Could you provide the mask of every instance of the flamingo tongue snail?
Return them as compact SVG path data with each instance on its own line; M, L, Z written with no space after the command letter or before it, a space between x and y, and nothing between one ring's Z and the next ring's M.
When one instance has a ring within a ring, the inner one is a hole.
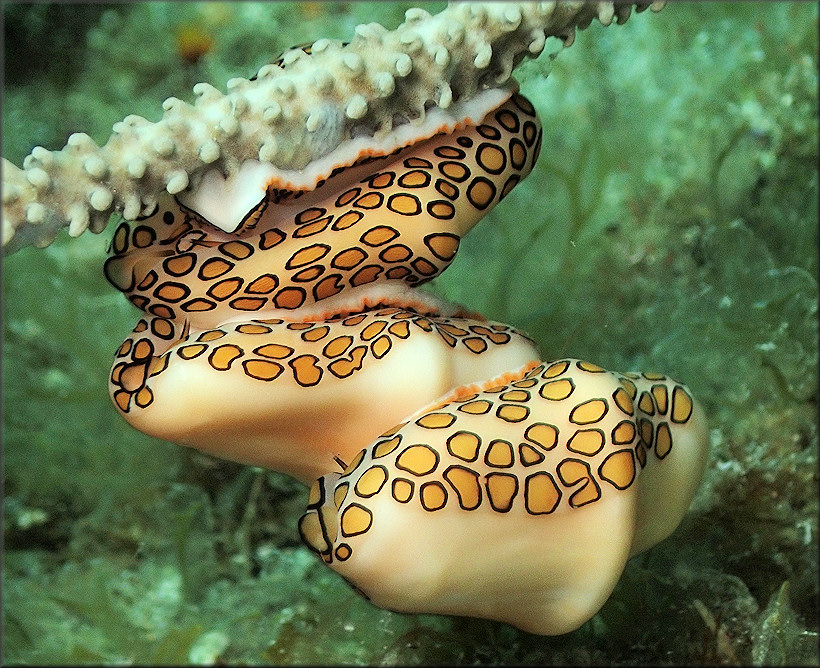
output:
M530 632L551 635L572 631L595 614L608 598L629 558L651 547L674 531L688 508L704 470L708 438L703 413L686 387L660 374L615 374L582 360L566 359L550 363L532 363L484 383L458 388L385 433L357 455L343 472L326 474L311 487L309 505L299 524L303 540L326 562L375 604L403 612L430 612L481 617L504 621Z
M534 342L524 333L416 289L452 263L462 238L534 168L543 135L534 107L520 92L510 73L523 58L540 54L549 36L568 44L592 21L624 23L632 10L626 3L454 3L435 17L415 9L395 32L374 24L359 26L349 44L325 39L289 50L249 80L233 79L226 96L206 84L196 85L194 105L170 97L157 124L131 115L118 124L105 147L77 133L60 152L36 147L20 169L4 161L3 244L7 253L27 244L47 245L64 225L72 235L103 230L111 213L121 213L103 270L109 281L143 313L115 354L109 385L112 401L126 421L143 432L232 460L283 472L312 487L299 530L304 543L374 603L394 610L475 616L504 621L536 634L560 634L578 627L604 605L629 557L651 547L674 530L691 502L705 466L708 441L703 411L685 386L659 374L614 373L575 358L542 363Z
M241 462L283 471L308 483L335 467L334 457L348 461L371 440L418 408L457 386L491 377L538 357L533 342L509 326L490 322L413 288L444 271L455 256L461 237L530 171L539 151L541 131L532 105L517 92L477 124L427 138L382 156L360 156L348 167L338 166L312 190L287 191L271 188L235 231L225 232L169 194L149 217L120 224L113 237L104 273L145 314L116 354L110 380L111 397L127 421L146 433Z

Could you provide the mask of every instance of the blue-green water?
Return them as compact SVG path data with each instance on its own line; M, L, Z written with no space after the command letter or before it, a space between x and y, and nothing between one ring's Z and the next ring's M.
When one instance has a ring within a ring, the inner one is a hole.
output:
M295 528L307 491L282 476L212 459L142 435L123 422L108 401L106 383L111 356L136 321L136 311L102 278L102 259L112 230L71 240L64 233L46 250L27 248L3 261L3 432L4 482L3 663L608 663L817 663L817 317L818 223L817 4L783 3L671 3L660 13L635 15L623 26L592 25L549 66L547 55L519 67L516 78L543 118L544 144L536 170L464 240L457 260L429 289L532 334L547 360L571 354L617 370L658 370L686 382L705 405L712 428L712 453L704 481L687 518L671 538L630 562L616 591L598 615L575 633L542 639L490 621L390 613L367 604L301 546ZM232 76L249 76L287 47L323 36L348 38L356 24L376 20L393 29L412 3L146 3L114 5L4 5L6 75L3 104L3 155L18 164L37 143L56 150L77 130L104 142L113 123L134 112L155 121L170 94L190 101L194 83L207 80L221 89ZM214 46L195 63L183 61L173 35L188 24L212 38Z

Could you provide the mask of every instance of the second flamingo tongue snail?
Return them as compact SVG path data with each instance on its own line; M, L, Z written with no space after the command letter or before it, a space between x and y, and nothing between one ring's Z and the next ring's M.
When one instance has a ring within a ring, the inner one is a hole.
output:
M238 231L224 232L168 195L153 215L133 223L123 222L115 233L105 275L147 313L117 353L111 377L112 398L128 420L145 432L237 460L289 473L308 483L335 467L334 457L348 461L371 440L418 408L458 385L479 381L520 365L537 355L530 340L506 326L487 322L411 288L441 272L453 260L461 237L528 172L538 152L540 131L532 106L516 93L481 123L427 139L380 157L369 156L329 177L314 190L284 193L273 189Z
M578 359L543 363L527 335L415 289L448 268L464 235L531 171L541 149L541 128L532 104L520 94L509 73L522 58L540 54L547 37L558 36L567 44L596 17L604 24L626 21L631 7L606 3L453 4L435 17L414 9L393 33L375 24L359 26L350 44L324 40L289 51L250 80L232 80L228 97L201 83L194 107L171 98L159 124L129 116L102 149L83 135L73 135L63 152L35 149L20 169L5 165L3 245L47 244L59 228L100 231L113 210L123 214L111 242L105 275L144 314L116 353L110 379L111 399L128 422L147 433L233 460L281 471L313 486L299 530L305 543L376 604L397 610L468 615L505 621L537 634L571 631L595 614L611 592L628 558L662 540L679 524L703 473L708 442L702 410L683 385L657 374L614 373Z
M388 432L362 451L344 472L324 475L312 486L308 512L299 521L303 539L328 563L379 605L403 611L470 615L505 621L536 634L560 634L577 628L601 608L618 580L628 558L656 544L674 530L691 502L705 465L707 434L702 413L683 386L659 374L617 374L579 360L568 359L550 363L534 363L481 384L457 389Z

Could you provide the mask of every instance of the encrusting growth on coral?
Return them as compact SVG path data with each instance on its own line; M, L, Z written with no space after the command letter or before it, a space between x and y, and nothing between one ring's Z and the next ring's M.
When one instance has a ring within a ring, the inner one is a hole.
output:
M673 532L692 500L704 468L708 441L703 412L686 387L660 374L619 374L577 359L542 362L532 340L522 332L415 290L451 265L462 238L532 170L541 149L542 131L534 106L519 93L510 73L523 57L540 54L549 35L571 43L576 28L627 20L632 7L616 3L457 3L435 16L411 9L395 32L374 24L359 26L350 44L323 39L287 52L251 80L233 79L227 95L200 83L193 107L171 97L158 124L131 116L114 126L114 136L100 149L84 134L73 134L62 152L36 148L20 168L5 166L3 243L12 250L30 242L46 246L58 229L101 231L113 211L123 214L111 241L104 274L143 314L116 353L109 384L111 399L127 422L146 433L237 461L281 471L313 486L300 530L305 543L374 602L392 609L488 617L543 635L568 632L590 618L607 599L630 556L649 548Z
M265 66L250 81L238 77L229 81L227 95L205 82L194 87L197 98L192 106L172 97L163 102L164 117L154 124L134 114L115 124L111 138L101 148L86 134L74 133L59 152L36 146L20 169L4 159L2 239L6 253L26 245L47 246L64 225L74 237L89 229L99 233L115 211L129 221L152 211L163 193L178 194L195 189L206 172L217 170L230 180L247 161L259 161L269 167L256 176L265 183L277 175L284 182L301 180L297 171L309 168L301 178L317 181L335 159L319 160L351 143L346 153L353 156L374 139L388 139L384 152L423 133L434 134L442 124L452 124L469 113L477 122L498 100L497 95L476 109L475 99L483 90L508 88L512 69L525 57L539 56L548 37L558 37L570 45L576 29L586 28L595 17L604 24L627 21L632 8L630 4L569 2L503 3L455 3L434 17L420 9L408 10L405 23L392 32L375 23L359 25L349 44L320 38L308 48L287 50L278 61ZM403 125L408 125L409 137L401 137ZM266 184L260 183L258 202ZM639 11L650 5L638 2Z

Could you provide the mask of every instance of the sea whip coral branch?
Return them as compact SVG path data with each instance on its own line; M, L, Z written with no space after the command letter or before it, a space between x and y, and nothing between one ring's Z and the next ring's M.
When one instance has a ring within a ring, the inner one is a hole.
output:
M625 22L631 13L631 4L570 2L500 3L453 3L434 17L419 9L408 10L405 22L392 32L375 23L359 25L349 44L319 38L308 51L292 48L277 62L262 67L255 78L229 80L227 95L203 82L194 87L197 98L192 106L172 96L163 103L164 115L156 124L134 114L115 124L111 138L102 148L83 132L72 135L63 149L55 152L36 146L20 168L4 159L2 242L6 255L26 245L48 246L62 227L68 226L70 235L102 231L114 211L130 221L151 211L164 191L173 194L194 190L205 173L216 168L226 177L234 176L246 160L259 160L281 170L299 170L338 149L355 137L384 137L401 124L421 125L432 108L441 111L435 122L461 116L464 105L484 90L509 87L510 73L523 58L539 56L548 37L558 37L567 45L573 42L575 29L584 29L596 18L605 25ZM659 9L663 3L636 3L636 10Z

